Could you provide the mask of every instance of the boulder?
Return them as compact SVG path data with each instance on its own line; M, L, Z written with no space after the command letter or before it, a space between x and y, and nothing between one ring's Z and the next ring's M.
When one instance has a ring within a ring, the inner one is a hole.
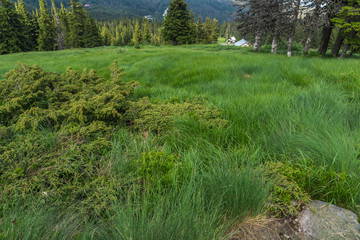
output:
M302 231L304 235L306 240L336 240L340 239L353 240L360 240L360 227L357 215L350 211L336 206L331 204L320 201L314 201L309 204L310 205L305 207L304 211L301 213L299 221L299 231Z

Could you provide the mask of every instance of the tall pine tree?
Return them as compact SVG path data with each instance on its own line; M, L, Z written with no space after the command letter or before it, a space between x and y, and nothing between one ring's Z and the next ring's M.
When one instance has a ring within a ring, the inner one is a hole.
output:
M31 51L36 49L37 45L37 23L35 18L29 14L30 13L26 10L24 2L22 0L18 0L18 1L15 5L16 11L18 14L20 18L19 19L22 24L24 27L23 35L24 33L25 38L23 38L23 47L22 51Z
M86 12L83 7L81 3L78 2L78 0L70 0L71 12L70 10L69 21L69 42L72 48L79 48L84 47L85 43L84 34L85 36L85 27L87 19Z
M40 7L39 11L38 23L39 27L38 40L38 50L43 51L51 51L55 49L56 30L54 22L52 17L50 16L49 11L46 7L45 1L43 0L39 0L39 5Z
M172 0L169 7L163 23L162 35L165 41L170 41L173 45L189 43L190 29L189 17L189 13L187 9L187 4L182 0Z
M20 20L20 16L16 12L11 3L10 0L1 0L0 3L1 4L0 9L0 54L5 54L19 52L25 49L23 42L24 37L25 39L24 32L25 27Z

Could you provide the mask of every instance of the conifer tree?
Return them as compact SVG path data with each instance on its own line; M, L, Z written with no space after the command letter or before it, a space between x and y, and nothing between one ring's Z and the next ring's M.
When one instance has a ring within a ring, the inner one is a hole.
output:
M44 0L39 0L39 4L40 8L39 11L38 23L39 27L38 42L38 49L41 51L51 51L55 49L55 45L56 31L54 22L49 13L49 11L46 7L45 2Z
M64 34L62 28L61 21L59 16L58 11L54 2L54 0L52 0L52 13L54 18L54 22L56 26L57 35L56 38L56 47L58 50L62 50L66 48Z
M16 2L15 4L15 8L22 26L24 27L23 32L25 38L22 39L23 44L23 48L22 51L31 51L36 49L37 45L37 23L35 18L29 14L30 13L26 10L24 2L22 0L18 0L17 4Z
M131 26L125 27L127 26L123 26L122 29L121 33L121 37L123 45L129 45L131 43L132 37L132 28Z
M190 28L189 17L189 13L187 9L187 4L182 0L172 0L169 7L163 23L162 35L165 41L170 41L174 45L181 44L185 44L189 42Z
M138 20L136 23L134 32L133 37L133 42L134 46L139 46L137 45L141 44L141 39L142 39L141 35L141 31L140 26Z
M218 21L214 18L212 22L211 38L211 43L217 43L219 35L219 30Z
M189 43L191 44L196 43L196 28L195 17L192 9L190 12L190 18L189 25L190 23L189 38Z
M71 10L69 20L69 38L71 46L71 47L78 48L84 47L84 43L85 27L87 19L86 12L83 6L77 1L79 0L70 0Z
M102 42L104 46L109 46L111 45L113 41L113 37L108 27L104 24L102 28L101 34Z
M345 41L345 45L341 54L339 58L344 58L348 50L352 48L351 55L355 51L360 51L360 0L349 0L347 6L344 6L340 12L337 17L332 20L336 25L338 27L342 29L342 33Z
M69 28L70 22L69 24L70 18L70 14L66 9L63 4L62 2L61 5L59 16L61 25L61 28L63 33L65 44L67 48L70 48L71 44L69 34L70 36L70 26Z
M84 47L88 48L101 46L102 42L102 41L99 30L96 23L95 24L95 20L89 16L86 16L85 27L85 31L83 37L83 47Z
M1 4L0 9L0 54L14 53L22 51L24 48L23 44L24 32L24 26L20 20L20 16L16 12L11 3L10 0L1 0L0 3Z
M200 15L198 18L198 20L196 24L196 43L203 43L204 39L204 34L202 20Z
M208 16L205 20L204 25L203 23L204 39L204 43L212 43L212 31L213 27L211 19Z
M147 44L149 44L151 41L151 34L149 30L148 21L145 17L143 20L143 28L142 39L142 43Z

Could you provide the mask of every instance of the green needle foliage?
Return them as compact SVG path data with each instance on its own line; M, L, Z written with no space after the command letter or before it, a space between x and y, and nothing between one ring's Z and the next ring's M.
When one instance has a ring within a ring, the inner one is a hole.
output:
M173 0L171 2L164 20L163 24L163 28L161 32L163 37L165 41L170 41L173 45L190 43L190 37L191 31L189 13L187 9L187 4L182 0Z

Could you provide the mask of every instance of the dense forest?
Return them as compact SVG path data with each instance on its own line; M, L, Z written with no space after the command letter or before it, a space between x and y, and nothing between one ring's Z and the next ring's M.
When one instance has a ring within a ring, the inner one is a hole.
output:
M164 39L162 31L165 33L168 28L157 21L145 18L123 18L104 21L95 21L86 11L83 5L76 0L70 0L68 10L62 3L60 9L56 7L54 0L49 8L44 0L39 1L40 9L36 9L32 13L28 12L23 1L19 0L13 6L9 0L1 0L0 11L0 54L4 54L39 50L40 51L47 51L68 49L75 48L88 48L100 46L134 46L138 47L141 44L146 44L158 45L167 43L171 43L170 39ZM219 35L219 25L217 20L207 17L203 23L200 15L196 23L194 13L187 10L187 4L184 3L184 16L187 38L180 44L206 44L217 43ZM178 32L178 29L174 29L174 33ZM171 15L171 9L168 14Z
M163 19L163 14L169 5L170 0L124 0L120 1L114 0L82 0L81 3L86 4L91 4L91 6L87 9L93 18L105 20L106 19L112 19L122 17L142 17L147 15L151 15L158 21ZM208 16L220 20L221 22L225 20L227 21L231 19L230 13L234 11L231 0L188 0L189 9L193 9L195 15ZM24 2L31 8L35 8L39 5L37 0L25 0ZM65 3L68 1L58 0L54 0L59 8L61 2ZM48 4L51 4L50 0L48 0Z

